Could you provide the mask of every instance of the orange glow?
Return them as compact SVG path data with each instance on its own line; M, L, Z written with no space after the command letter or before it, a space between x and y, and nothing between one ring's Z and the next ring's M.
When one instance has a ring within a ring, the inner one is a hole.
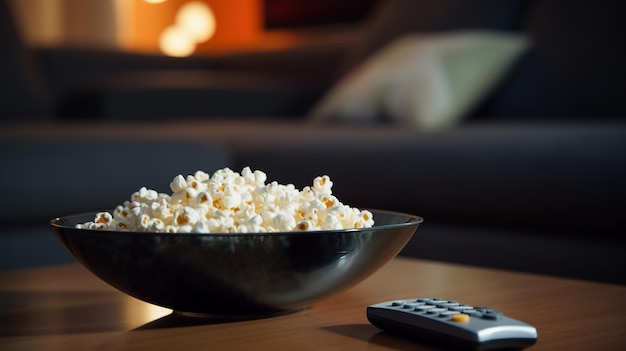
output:
M215 17L211 9L206 3L199 1L191 1L186 3L177 11L175 23L162 31L159 40L159 45L162 52L170 56L182 57L192 55L196 49L197 44L209 40L214 36L216 29L216 22Z
M196 49L196 42L193 37L188 34L182 27L176 26L170 26L161 33L159 40L159 45L162 52L169 56L182 57L191 55Z
M176 19L176 24L184 29L189 35L193 37L194 41L198 43L205 42L214 36L216 29L216 20L213 12L209 5L200 1L192 1L183 5L178 11Z
M217 0L213 1L208 1L216 17L217 27L217 31L212 39L198 45L198 51L209 51L213 48L234 48L249 45L259 40L263 33L263 10L261 0Z
M176 44L181 52L175 56L180 56L190 45L186 40L180 29L172 29L173 26L178 27L179 13L192 19L187 23L196 23L186 28L197 35L194 48L195 53L205 53L243 48L256 45L263 37L263 13L262 0L168 0L159 4L149 3L143 0L134 0L127 2L130 23L124 27L129 31L123 34L122 47L132 51L161 52L160 46L162 41L168 40ZM206 17L206 13L202 14L203 10L186 12L181 10L186 3L203 3L209 6L215 19L213 24L197 19Z

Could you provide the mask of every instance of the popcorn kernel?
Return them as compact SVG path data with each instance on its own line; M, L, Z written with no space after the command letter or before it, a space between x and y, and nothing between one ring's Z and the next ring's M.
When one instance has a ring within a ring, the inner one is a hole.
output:
M142 231L168 233L231 233L328 230L371 227L375 223L371 211L357 209L343 204L332 193L332 181L328 175L315 177L311 185L299 190L292 184L280 184L275 181L266 184L267 176L264 172L246 167L239 174L227 168L216 171L212 176L200 170L186 177L179 174L170 183L171 195L142 187L131 195L131 199L116 207L112 213L102 212L97 213L93 222L77 224L77 228L100 230Z

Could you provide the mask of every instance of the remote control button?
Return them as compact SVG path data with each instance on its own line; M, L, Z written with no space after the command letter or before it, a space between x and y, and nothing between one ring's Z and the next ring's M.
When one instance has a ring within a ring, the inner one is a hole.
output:
M392 307L399 307L403 306L406 302L407 301L401 300L396 300L398 301L393 301L391 304Z
M447 303L448 301L444 299L438 298L432 298L434 299L430 299L426 301L424 301L424 302L429 305L436 305L444 303Z
M455 306L450 308L450 310L457 311L461 311L472 310L473 308L473 307L465 305L466 306L460 305L459 306Z
M427 312L429 310L436 308L435 306L431 305L424 305L420 306L416 306L414 310L414 311L419 312Z
M419 301L417 302L423 302L427 304L434 304L432 305L439 303L445 302L445 300L436 298L422 298L417 300Z
M486 306L475 306L477 307L473 307L478 311L484 313L492 312L495 311L491 308Z
M441 316L452 316L460 314L460 312L454 311L448 311L450 310L443 312L440 313Z
M483 313L477 311L472 309L468 310L461 311L463 312L461 313L466 314L474 317L481 318L483 315Z
M483 315L482 318L484 319L493 320L497 320L501 318L502 314L498 312L492 311L493 312L488 312Z
M470 320L470 316L466 314L460 314L462 313L454 315L451 317L451 321L461 323L468 323Z
M454 307L459 305L459 303L455 302L447 302L443 303L440 303L436 305L437 307L444 308L449 308Z
M447 309L443 308L433 308L429 310L429 312L440 313L448 311Z

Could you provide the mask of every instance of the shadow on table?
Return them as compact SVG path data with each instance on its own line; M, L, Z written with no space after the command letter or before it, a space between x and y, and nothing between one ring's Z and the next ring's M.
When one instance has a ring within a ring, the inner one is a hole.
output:
M230 323L254 320L276 317L282 315L294 313L299 311L288 311L276 314L264 316L248 316L236 317L232 316L228 317L210 316L204 316L206 315L199 316L187 315L173 311L172 313L152 321L134 329L135 330L147 330L171 328L206 325Z
M426 351L433 350L443 350L426 344L417 343L417 342L405 339L382 331L370 324L348 324L344 325L339 325L322 327L323 330L350 337L396 350L402 350L411 351L422 350Z
M193 326L217 324L240 321L242 320L237 319L218 318L196 317L192 317L183 315L173 311L171 314L165 316L145 324L134 329L135 330L149 330L156 329L173 328Z

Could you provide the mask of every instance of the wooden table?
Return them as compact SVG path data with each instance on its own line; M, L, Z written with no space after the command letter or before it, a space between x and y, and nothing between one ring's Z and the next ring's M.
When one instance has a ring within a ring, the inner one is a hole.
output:
M0 273L0 350L203 350L430 350L434 348L383 333L368 323L364 312L367 305L387 300L414 296L443 297L481 305L488 305L536 326L539 334L539 342L528 350L626 350L626 286L604 284L469 267L402 258L397 258L361 284L303 311L276 317L249 321L210 323L205 320L181 318L165 309L144 303L121 293L105 284L78 265L57 266Z

